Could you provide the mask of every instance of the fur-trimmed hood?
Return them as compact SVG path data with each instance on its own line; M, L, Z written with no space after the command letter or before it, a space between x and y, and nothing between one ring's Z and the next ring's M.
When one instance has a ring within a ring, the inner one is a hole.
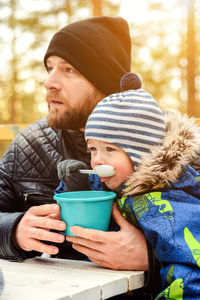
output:
M177 181L182 169L182 166L188 164L193 161L200 151L200 128L195 124L195 120L179 113L169 112L165 114L166 129L166 133L164 138L162 144L153 148L150 154L143 156L141 163L128 179L126 183L129 186L123 190L124 196L132 195L149 191L157 187L161 187L166 184Z

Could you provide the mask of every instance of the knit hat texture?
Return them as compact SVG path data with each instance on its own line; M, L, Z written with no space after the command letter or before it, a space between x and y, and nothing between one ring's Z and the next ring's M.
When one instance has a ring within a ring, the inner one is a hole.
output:
M103 16L99 17L95 17L72 23L63 28L54 35L50 43L44 58L44 63L47 68L47 57L54 55L61 57L73 66L95 86L106 95L112 94L120 91L120 81L122 76L130 71L131 65L131 43L128 23L122 17L112 17Z
M149 153L154 146L160 144L164 137L165 133L165 122L163 113L157 102L155 100L146 90L142 89L135 90L131 90L120 93L113 94L101 100L90 115L86 124L85 137L86 141L89 139L94 139L114 144L122 148L129 156L133 163L137 167L141 160L143 155Z

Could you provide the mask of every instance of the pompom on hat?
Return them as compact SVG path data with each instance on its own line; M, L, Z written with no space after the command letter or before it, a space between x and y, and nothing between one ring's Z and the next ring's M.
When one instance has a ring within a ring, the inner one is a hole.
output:
M85 135L86 142L89 139L94 139L114 144L122 148L130 157L135 167L139 165L143 155L148 154L154 146L159 145L162 141L165 135L165 129L166 129L164 116L163 112L156 101L153 96L143 89L136 90L131 90L113 94L101 100L90 115L86 124Z
M129 72L127 73L121 78L120 83L121 91L126 91L132 89L136 90L141 88L142 87L142 83L140 79L137 74Z

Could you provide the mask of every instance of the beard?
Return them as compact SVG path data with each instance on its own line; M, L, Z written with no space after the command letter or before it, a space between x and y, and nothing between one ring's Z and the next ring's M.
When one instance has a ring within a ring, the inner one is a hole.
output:
M88 118L94 108L97 104L104 96L100 91L96 90L91 95L87 96L75 107L70 107L70 105L64 104L65 105L65 109L62 113L56 108L51 108L51 110L49 106L49 112L47 118L48 122L51 127L56 129L71 130L78 130L84 128L86 124ZM66 100L62 102L66 103ZM48 96L47 94L47 98L48 100ZM54 96L56 96L55 93ZM61 97L56 97L59 98Z

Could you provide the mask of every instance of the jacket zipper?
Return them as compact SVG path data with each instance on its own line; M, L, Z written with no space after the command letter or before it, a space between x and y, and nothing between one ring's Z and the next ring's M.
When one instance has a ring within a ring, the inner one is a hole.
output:
M23 193L25 203L27 201L28 197L32 197L34 199L38 200L42 199L46 199L53 200L53 194L44 193L40 192L26 191L28 192Z

